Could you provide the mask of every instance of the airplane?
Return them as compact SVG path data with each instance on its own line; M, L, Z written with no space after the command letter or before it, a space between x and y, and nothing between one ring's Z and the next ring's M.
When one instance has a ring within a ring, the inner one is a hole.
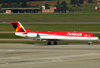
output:
M92 42L93 41L95 41L99 39L99 38L94 35L94 34L87 32L51 32L47 31L49 32L38 31L34 31L28 30L23 27L19 21L11 21L10 23L12 24L15 30L16 30L15 35L23 37L26 37L34 40L41 41L48 41L47 45L51 45L51 41L52 43L53 41L54 45L57 45L57 41L87 41L89 46Z

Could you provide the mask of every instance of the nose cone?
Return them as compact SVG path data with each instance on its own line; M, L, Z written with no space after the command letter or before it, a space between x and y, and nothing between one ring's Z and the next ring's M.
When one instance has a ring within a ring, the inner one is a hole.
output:
M96 41L100 39L97 37L91 37L92 42L93 41Z
M95 37L94 40L99 40L99 38L97 37Z

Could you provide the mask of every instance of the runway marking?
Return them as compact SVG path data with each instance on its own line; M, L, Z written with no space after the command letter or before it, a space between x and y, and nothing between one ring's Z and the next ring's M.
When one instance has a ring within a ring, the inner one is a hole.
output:
M17 51L15 50L6 50L9 51Z
M12 66L21 65L27 65L31 64L29 65L34 64L38 64L51 63L55 63L51 61L47 61L49 62L41 62L29 63L17 64L11 64L9 65L9 63L5 63L4 65L0 65L0 67L4 66L11 66L14 65ZM64 61L75 61L78 60L76 61L83 60L89 60L96 59L100 59L100 57L95 57L97 58L89 58L79 59L67 60ZM59 62L61 61L56 61Z
M96 55L100 55L100 53L89 53L87 54L74 55L65 56L61 56L52 57L42 58L38 58L34 60L41 59L59 59L64 58L75 57L88 56Z
M53 64L53 66L65 66L70 65L81 64L86 64L84 63L65 63L61 64Z
M0 59L21 59L21 57L3 57L1 58Z
M100 55L100 53L88 53L90 54L86 54L74 55L65 56L61 56L49 57L40 58L30 59L25 60L25 61L34 60L49 60L47 59L51 60L50 59L54 62L59 61L63 61L61 59L67 58L80 57L91 56L96 55ZM20 59L24 57L3 57L1 58L0 59L15 59L13 58L17 59Z
M96 46L100 47L100 45L88 45L91 46L95 46L98 47Z
M10 51L17 51L15 50L5 50L4 49L0 50L0 52L4 51L2 52L7 51L8 53L8 51L12 52Z
M90 58L92 57L87 58L77 59L63 60L60 58L67 58L72 56L65 56L67 57L63 56L61 57L56 57L58 58L54 57L42 58L31 60L33 59L28 60L18 61L5 63L1 63L0 67L1 66L6 66L19 65L32 64L37 64L50 63L60 62L69 61L73 61L86 60L99 59L100 59L100 57L96 57ZM100 53L95 53L97 54L91 53L93 54L86 54L82 55L84 54L80 55L76 55L74 56L73 54L73 57L82 57L80 56L84 57L84 55L87 56L100 55ZM39 59L44 59L43 62L38 62ZM37 62L34 62L34 60L37 60ZM46 59L48 60L45 60ZM51 60L50 61L50 59L51 59ZM54 61L54 59L55 59L55 60ZM25 61L25 62L24 63L24 61ZM21 64L18 64L19 63Z
M54 63L56 60L59 61L57 60L62 61L61 59L66 58L78 57L89 56L96 55L100 55L100 53L88 53L90 54L86 54L74 55L64 56L60 56L48 57L41 58L29 59L25 61L32 60L41 60L52 59ZM0 59L15 59L13 58L18 59L24 58L22 57L24 56L20 57L4 57L2 55ZM32 56L32 55L31 54L31 56ZM33 56L34 56L34 55L33 54ZM37 56L37 55L36 54L36 56Z

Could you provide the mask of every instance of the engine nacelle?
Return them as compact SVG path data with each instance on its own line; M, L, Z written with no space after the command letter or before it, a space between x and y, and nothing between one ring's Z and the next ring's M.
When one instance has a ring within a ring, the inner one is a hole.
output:
M37 33L15 33L17 36L26 37L36 38L37 37Z
M37 33L29 33L28 32L27 37L34 37L32 38L37 37Z

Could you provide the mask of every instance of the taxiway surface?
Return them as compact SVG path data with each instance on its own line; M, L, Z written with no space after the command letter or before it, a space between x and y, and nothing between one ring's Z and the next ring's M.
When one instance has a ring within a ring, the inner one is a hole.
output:
M93 45L54 45L56 46L52 45L50 46L42 44L18 44L10 43L8 44L0 43L0 68L100 68L100 47L99 43L98 45L91 44Z

